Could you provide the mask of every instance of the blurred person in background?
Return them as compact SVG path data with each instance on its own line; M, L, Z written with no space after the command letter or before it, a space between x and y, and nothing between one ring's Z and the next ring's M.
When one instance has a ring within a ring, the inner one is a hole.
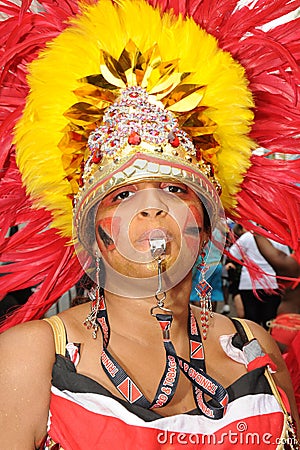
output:
M239 285L239 291L242 300L244 311L244 317L257 323L268 329L268 322L276 317L278 308L281 301L281 296L276 279L274 270L263 257L259 251L252 233L246 231L233 243L229 249L229 254L234 258L240 260L244 263L241 270ZM247 267L250 262L257 266L264 273L263 277L253 280ZM286 254L290 253L288 246L277 243L274 240L274 245Z
M255 233L254 237L259 250L264 257L276 272L281 289L283 289L282 300L277 311L277 315L270 324L270 329L272 337L276 340L282 352L289 371L291 376L299 413L300 411L300 357L299 353L300 343L300 265L294 257L293 254L289 255L274 246L269 239L264 236Z

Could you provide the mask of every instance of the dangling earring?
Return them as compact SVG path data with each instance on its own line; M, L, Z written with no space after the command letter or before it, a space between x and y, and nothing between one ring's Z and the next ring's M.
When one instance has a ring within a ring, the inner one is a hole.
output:
M200 274L198 283L196 286L196 291L200 301L200 311L201 309L200 317L203 335L203 338L206 339L209 325L209 318L213 316L211 298L211 294L212 288L209 283L205 279L205 274L209 268L206 264L205 259L205 254L204 250L201 254L202 261L197 267Z
M96 264L96 285L87 293L91 301L91 311L83 323L88 329L93 329L92 336L95 340L97 338L97 334L99 327L97 320L97 316L100 305L101 299L102 297L100 291L100 262L101 260L97 253L95 258Z

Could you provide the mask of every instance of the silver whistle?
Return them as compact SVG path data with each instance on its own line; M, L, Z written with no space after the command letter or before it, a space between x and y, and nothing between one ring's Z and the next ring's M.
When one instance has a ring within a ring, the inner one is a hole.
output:
M151 256L155 259L161 258L165 253L166 251L166 236L164 232L160 229L156 229L151 231L149 238L149 242L151 254Z

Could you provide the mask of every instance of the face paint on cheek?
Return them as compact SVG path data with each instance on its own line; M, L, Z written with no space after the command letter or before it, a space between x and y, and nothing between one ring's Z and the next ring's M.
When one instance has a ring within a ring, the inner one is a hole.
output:
M189 208L193 217L193 221L197 224L199 229L202 229L203 223L203 212L202 215L198 208L194 205L190 205Z
M98 233L107 250L112 250L116 248L115 242L118 241L120 230L120 221L121 223L120 217L112 216L114 217L106 217L98 221L96 226L97 226Z
M185 237L186 243L189 249L195 249L195 243L199 245L200 238L200 234L202 231L202 227L203 219L199 211L194 205L190 205L188 209L189 209L183 229L183 236Z
M99 236L107 250L113 250L115 247L114 241L113 240L103 228L98 223L97 227L97 231Z
M111 218L103 218L98 221L96 225L98 235L107 250L111 250L116 247L115 246L114 241L111 235L112 235L111 230Z

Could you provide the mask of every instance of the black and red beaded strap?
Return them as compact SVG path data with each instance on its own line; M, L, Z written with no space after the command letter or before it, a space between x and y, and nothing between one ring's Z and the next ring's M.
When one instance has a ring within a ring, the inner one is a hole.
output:
M204 351L199 328L191 309L189 319L190 363L177 355L174 347L169 337L169 332L172 321L172 315L166 314L156 314L155 316L161 327L163 334L163 342L166 353L166 366L153 401L149 402L138 387L107 349L109 338L109 326L104 298L101 298L101 306L97 315L98 322L102 332L103 338L103 348L101 356L101 364L105 372L114 385L128 402L148 409L152 409L164 406L168 404L174 396L178 382L180 369L191 382L193 386L194 396L196 404L200 411L206 416L213 419L219 419L225 414L228 398L227 391L217 382L205 373L205 366ZM217 402L218 406L212 405L204 399L204 393Z

